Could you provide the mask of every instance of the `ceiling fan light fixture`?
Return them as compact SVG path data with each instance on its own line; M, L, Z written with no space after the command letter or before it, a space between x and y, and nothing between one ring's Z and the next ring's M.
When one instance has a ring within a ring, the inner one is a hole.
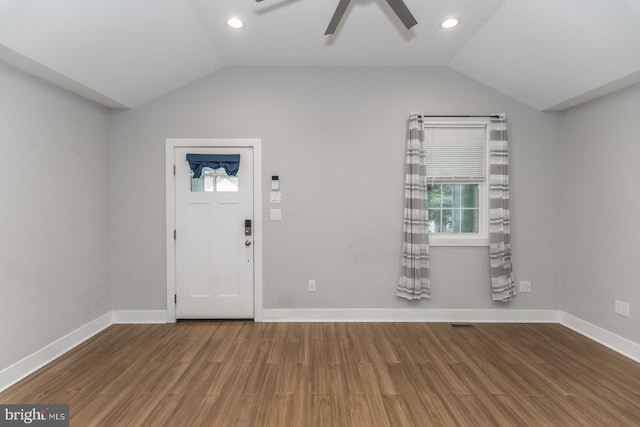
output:
M440 25L440 27L443 29L449 29L453 28L459 24L459 20L456 18L446 18Z
M236 17L230 17L226 22L228 26L234 29L240 29L244 27L244 22L240 19Z

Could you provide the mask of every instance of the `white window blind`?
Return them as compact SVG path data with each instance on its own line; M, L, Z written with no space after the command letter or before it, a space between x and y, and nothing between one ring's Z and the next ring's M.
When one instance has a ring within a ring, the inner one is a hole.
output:
M426 163L427 175L430 182L458 181L465 182L476 182L485 180L486 139L486 126L479 125L459 126L436 125L424 124L424 134L426 149Z

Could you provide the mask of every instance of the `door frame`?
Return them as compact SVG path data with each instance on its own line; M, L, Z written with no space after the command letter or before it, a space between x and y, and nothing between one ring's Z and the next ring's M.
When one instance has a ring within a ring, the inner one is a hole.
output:
M191 148L198 149L207 148L238 147L242 148L248 147L253 149L253 197L254 249L254 321L263 322L263 298L262 263L263 259L262 230L263 223L262 218L262 140L254 138L166 138L165 143L166 211L166 257L167 323L176 323L176 313L175 299L176 291L176 249L174 235L176 227L176 206L174 169L176 148Z

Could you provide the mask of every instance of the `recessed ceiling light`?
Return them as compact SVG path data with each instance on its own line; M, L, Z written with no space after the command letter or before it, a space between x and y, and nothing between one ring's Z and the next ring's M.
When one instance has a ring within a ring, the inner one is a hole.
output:
M441 23L441 28L445 29L449 29L454 27L458 25L459 24L459 20L455 18L448 18Z
M244 23L241 19L234 17L227 19L227 25L232 28L237 29L243 28L245 24Z

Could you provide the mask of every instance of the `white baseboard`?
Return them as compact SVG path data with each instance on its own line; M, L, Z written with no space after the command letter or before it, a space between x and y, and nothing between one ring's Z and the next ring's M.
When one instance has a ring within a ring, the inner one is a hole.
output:
M433 309L283 309L263 309L263 322L448 322L493 323L559 323L635 361L640 363L640 344L634 342L562 311L556 310L491 310L459 309L453 310Z
M496 310L488 309L484 310L462 309L448 310L440 309L296 309L264 309L263 314L263 322L457 322L512 323L559 323L559 312L555 310Z
M574 316L564 312L560 312L560 323L565 326L613 350L639 363L640 363L640 344L636 343Z
M0 391L4 390L40 368L54 360L83 342L100 332L112 324L112 312L109 312L75 330L8 367L0 371Z
M113 324L136 324L167 323L167 310L113 310Z

